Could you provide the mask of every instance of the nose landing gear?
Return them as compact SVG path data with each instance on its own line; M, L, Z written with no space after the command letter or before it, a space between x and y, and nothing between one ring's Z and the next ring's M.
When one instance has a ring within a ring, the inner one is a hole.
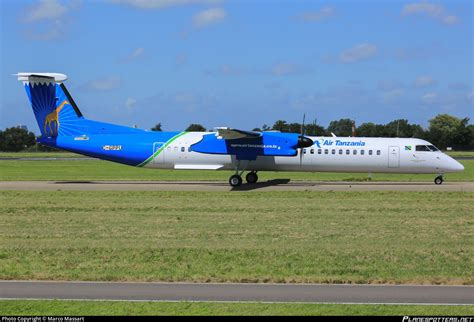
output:
M444 181L444 179L442 175L437 176L434 180L434 183L437 185L441 185Z

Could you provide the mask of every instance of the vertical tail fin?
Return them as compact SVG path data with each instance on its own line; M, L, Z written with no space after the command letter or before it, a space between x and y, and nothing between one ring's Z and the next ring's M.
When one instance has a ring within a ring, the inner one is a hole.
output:
M23 81L24 86L28 96L40 130L43 137L56 137L60 135L70 135L75 133L80 125L79 120L83 119L82 115L63 83L67 78L65 74L49 73L17 73L18 80Z

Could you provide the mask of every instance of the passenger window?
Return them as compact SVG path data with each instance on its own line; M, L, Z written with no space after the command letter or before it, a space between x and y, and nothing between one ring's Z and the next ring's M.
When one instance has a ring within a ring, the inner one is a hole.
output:
M362 155L364 155L365 151L366 150L361 150L360 153Z
M380 155L381 153L381 151L379 150L377 150L377 155Z
M314 149L311 149L310 152L312 154L314 154Z
M306 154L307 153L307 149L303 149L303 153Z
M176 145L174 148L174 152L178 152L178 147Z
M369 155L372 155L373 153L373 151L371 150L369 150Z
M188 152L191 152L191 147L188 147Z
M353 154L356 155L357 154L357 150L353 150Z
M343 150L341 148L339 151L340 156L341 155L343 154Z
M322 149L318 149L318 154L321 154L322 153Z
M346 155L349 155L350 154L350 150L346 150Z
M185 152L185 147L181 147L181 152Z
M324 154L328 154L328 149L325 149L324 152Z
M332 153L333 155L336 154L336 150L334 149L332 149Z
M171 147L169 145L167 148L168 151L171 151Z

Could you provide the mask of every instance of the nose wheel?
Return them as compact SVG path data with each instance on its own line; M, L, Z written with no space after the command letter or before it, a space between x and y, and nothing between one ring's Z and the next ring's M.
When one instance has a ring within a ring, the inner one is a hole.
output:
M444 179L442 175L439 176L434 179L434 183L437 185L441 185L444 181Z

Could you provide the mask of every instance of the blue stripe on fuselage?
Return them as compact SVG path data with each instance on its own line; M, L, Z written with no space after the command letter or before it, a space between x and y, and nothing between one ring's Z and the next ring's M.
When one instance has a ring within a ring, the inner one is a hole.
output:
M181 132L157 132L137 131L137 133L117 134L89 134L82 136L59 136L55 138L41 138L37 141L45 145L77 153L102 159L135 166L143 162L153 154L154 143L159 142L164 143ZM158 144L155 148L159 148Z

